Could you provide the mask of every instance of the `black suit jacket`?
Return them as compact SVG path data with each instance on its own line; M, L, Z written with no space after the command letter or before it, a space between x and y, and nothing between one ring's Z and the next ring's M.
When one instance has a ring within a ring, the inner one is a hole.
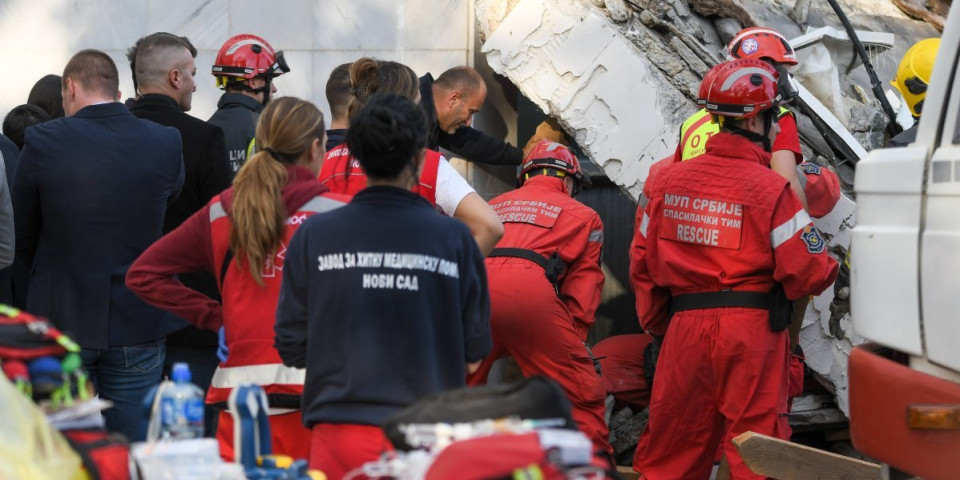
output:
M86 106L73 116L56 119L27 128L14 183L14 199L17 255L31 268L27 306L29 312L49 317L54 324L66 331L84 348L98 349L149 342L162 337L181 325L162 311L148 305L126 288L124 281L129 265L162 234L163 218L168 205L178 196L183 183L183 166L179 134L176 130L135 118L120 102Z
M228 157L223 132L220 127L191 116L183 111L173 98L160 94L145 94L129 106L131 112L137 117L175 128L181 132L185 170L185 181L181 195L168 211L164 223L164 233L171 231L204 206L215 196L231 185L233 173ZM190 326L184 321L184 330L168 337L168 345L196 345L213 346L217 345L216 333L202 331ZM219 291L214 277L208 273L194 273L178 276L185 285L219 301Z

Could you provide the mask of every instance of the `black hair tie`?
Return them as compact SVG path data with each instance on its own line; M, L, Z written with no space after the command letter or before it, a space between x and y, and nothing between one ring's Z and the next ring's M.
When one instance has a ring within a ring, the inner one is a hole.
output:
M268 147L264 147L262 150L266 152L270 155L275 159L279 161L280 157L277 153L277 152L272 149Z

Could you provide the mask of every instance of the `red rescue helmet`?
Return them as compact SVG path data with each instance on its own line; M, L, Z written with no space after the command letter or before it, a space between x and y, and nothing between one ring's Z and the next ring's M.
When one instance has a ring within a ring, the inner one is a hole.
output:
M705 76L700 88L697 103L713 115L738 118L751 118L764 111L779 105L781 101L778 92L778 74L775 69L765 62L755 59L737 59L714 66Z
M217 79L217 86L224 87L231 81L241 81L254 78L258 76L263 76L269 79L290 71L285 61L282 51L275 51L272 46L261 37L250 34L241 34L234 36L227 40L219 50L212 69L212 73Z
M591 184L590 177L585 175L578 159L568 148L562 144L543 139L542 138L526 156L522 164L518 180L519 185L523 184L526 179L539 174L558 177L574 176L575 184L573 195L577 194L581 188L588 188Z
M751 27L742 30L735 35L728 45L726 49L729 60L741 58L769 59L775 62L788 65L794 65L798 63L795 52L785 37L775 30L761 27Z

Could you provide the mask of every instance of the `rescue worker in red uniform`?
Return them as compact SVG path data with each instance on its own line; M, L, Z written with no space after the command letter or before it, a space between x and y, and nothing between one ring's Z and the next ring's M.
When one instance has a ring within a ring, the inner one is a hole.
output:
M309 458L311 432L302 425L300 406L305 376L304 370L284 366L274 345L274 323L287 245L294 233L309 216L343 206L342 197L330 193L315 179L324 155L325 129L322 113L312 103L291 97L273 100L263 111L258 127L257 142L262 147L239 171L232 187L216 197L179 227L156 242L140 256L130 269L126 279L126 285L146 302L169 311L199 327L215 331L223 325L228 355L215 372L205 402L225 409L232 388L253 382L265 389L270 405L270 425L274 452L298 458ZM180 273L207 271L216 275L222 296L222 304L183 285L177 278ZM234 428L231 416L224 410L219 414L217 436L222 457L232 461Z
M772 29L760 27L752 27L739 31L729 43L726 49L729 60L741 58L752 58L762 60L778 71L781 93L785 96L782 101L789 101L797 92L790 82L787 68L798 63L796 55L786 38ZM803 161L796 120L793 112L780 105L777 111L777 122L781 130L772 146L772 154L767 165L788 180L801 201L806 207L806 198L799 181L795 167ZM677 151L678 161L686 161L703 153L707 139L719 131L718 125L711 121L711 116L704 108L683 123L680 133L680 141Z
M640 439L633 467L648 479L708 479L720 440L735 479L763 478L751 473L729 440L748 430L780 438L786 437L778 418L786 412L790 309L789 300L820 293L835 280L839 266L826 252L826 244L786 180L766 167L778 129L775 119L778 100L778 72L764 61L740 59L715 66L701 86L698 102L716 117L722 130L707 141L706 152L693 161L677 163L662 169L651 189L640 227L633 261L641 326L667 325L651 396L649 424Z
M503 227L489 206L439 152L428 149L424 160L419 179L413 190L428 201L437 211L460 220L469 227L482 253L487 254L496 244L502 235ZM412 69L400 63L369 58L360 58L349 67L351 88L354 94L348 107L348 116L353 117L373 95L390 93L403 96L416 103L420 103L419 82ZM328 152L318 179L334 193L352 196L367 186L367 178L359 162L351 153L347 145L343 143Z
M584 174L576 157L562 144L542 140L531 149L521 167L520 188L494 198L490 203L504 225L504 235L486 261L492 309L491 326L494 342L493 350L467 382L472 385L484 384L494 360L512 355L525 376L544 375L558 381L573 404L573 416L582 431L593 440L596 451L611 452L605 420L604 390L585 342L587 333L594 322L604 280L601 264L603 225L596 212L572 198L590 180Z

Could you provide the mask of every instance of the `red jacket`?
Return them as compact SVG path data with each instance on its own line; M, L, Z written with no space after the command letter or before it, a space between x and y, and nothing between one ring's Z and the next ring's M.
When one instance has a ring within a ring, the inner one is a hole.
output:
M595 321L595 313L600 301L604 278L601 268L603 239L603 224L595 211L570 197L561 178L539 175L526 180L522 187L494 198L490 203L504 225L504 234L496 248L520 248L532 250L546 257L556 252L565 265L566 270L559 280L561 298L584 337L586 332ZM487 265L528 261L509 257L491 257L486 259Z
M838 268L837 262L827 255L825 243L785 179L768 168L770 154L744 138L722 132L708 139L706 153L692 161L674 164L660 170L649 190L649 200L641 217L631 253L631 283L635 290L641 326L652 334L665 334L668 318L667 303L671 295L729 289L767 292L779 281L791 299L822 292L835 280Z
M303 167L288 167L288 182L281 193L288 215L282 246L274 258L268 259L262 272L263 285L258 285L246 271L238 268L236 258L223 270L229 247L231 223L229 215L234 193L233 188L227 189L176 229L160 239L144 252L131 267L126 278L127 286L146 302L174 313L200 328L216 330L223 324L229 353L228 361L221 364L214 375L207 398L208 403L225 402L231 389L241 383L255 383L264 387L269 395L283 394L301 395L304 371L284 367L274 347L274 320L282 276L285 245L308 216L342 206L342 197L331 194L316 181L311 171ZM215 274L223 297L222 305L206 296L184 286L174 276L179 273L206 271Z
M327 152L323 165L317 179L334 193L352 196L367 186L367 178L358 160L352 156L346 142ZM427 150L418 184L415 191L428 201L432 206L436 206L436 187L441 154L433 150Z

